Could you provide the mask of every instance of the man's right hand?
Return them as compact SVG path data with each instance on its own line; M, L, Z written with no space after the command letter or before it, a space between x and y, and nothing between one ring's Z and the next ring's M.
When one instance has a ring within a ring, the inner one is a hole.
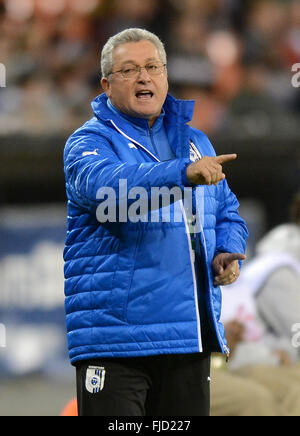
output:
M227 162L237 159L237 154L226 154L213 157L206 156L202 158L202 159L191 164L187 168L186 173L190 183L197 185L217 185L221 181L225 179L225 175L223 172L222 165Z

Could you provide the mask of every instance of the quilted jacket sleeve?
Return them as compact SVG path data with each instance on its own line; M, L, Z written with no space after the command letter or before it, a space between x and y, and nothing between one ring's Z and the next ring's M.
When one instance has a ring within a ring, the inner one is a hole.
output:
M97 193L99 188L108 187L113 189L116 195L116 201L118 206L119 198L119 179L125 179L127 183L127 191L134 187L143 187L149 194L152 187L160 187L164 186L170 189L175 186L184 189L184 179L183 175L187 167L190 163L190 159L177 159L165 162L150 162L131 164L121 161L115 153L109 140L103 135L88 131L78 131L73 134L67 142L64 154L64 167L67 192L70 199L85 208L89 209L97 206L100 202L97 198Z
M248 231L245 222L238 212L239 207L239 203L236 197L230 189L225 179L218 187L219 195L219 202L216 227L216 253L222 252L239 253L245 253L246 245L246 241L248 237Z

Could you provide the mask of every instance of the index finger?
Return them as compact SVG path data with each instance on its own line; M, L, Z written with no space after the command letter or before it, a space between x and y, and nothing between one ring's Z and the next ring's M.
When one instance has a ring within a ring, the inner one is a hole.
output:
M222 155L216 156L216 159L217 163L222 164L236 159L237 158L237 154L226 154Z
M247 258L245 254L239 253L230 253L228 256L227 260L231 263L232 262L237 260L241 260L242 261L247 259L245 258Z

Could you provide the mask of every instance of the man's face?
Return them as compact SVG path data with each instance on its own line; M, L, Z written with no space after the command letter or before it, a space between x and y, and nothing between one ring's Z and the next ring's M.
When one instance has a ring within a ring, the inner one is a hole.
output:
M126 114L135 117L147 119L151 126L159 116L167 95L168 89L168 85L167 74L165 69L158 75L150 76L144 68L134 77L130 78L124 78L120 72L110 76L110 81L106 78L101 79L102 86L106 94L116 108ZM156 63L163 64L158 51L154 44L145 40L143 41L126 43L119 46L113 51L113 72L136 66L144 67L149 64Z

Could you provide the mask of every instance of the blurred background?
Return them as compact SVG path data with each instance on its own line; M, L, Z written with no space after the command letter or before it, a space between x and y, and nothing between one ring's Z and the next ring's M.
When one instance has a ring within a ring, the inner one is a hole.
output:
M67 401L75 395L74 370L70 367L66 350L63 299L63 251L66 222L66 205L62 157L65 141L72 132L92 116L90 103L100 92L100 55L102 47L109 36L128 27L143 27L156 33L166 44L170 90L176 97L196 100L195 114L191 124L205 132L211 139L218 154L236 152L240 159L226 171L230 185L240 200L242 214L247 221L250 232L248 255L250 259L257 241L271 228L288 220L290 199L300 187L300 88L292 85L292 66L300 62L300 0L294 0L41 0L0 0L0 64L5 67L5 82L1 76L0 101L0 321L2 336L0 343L0 415L58 415Z

